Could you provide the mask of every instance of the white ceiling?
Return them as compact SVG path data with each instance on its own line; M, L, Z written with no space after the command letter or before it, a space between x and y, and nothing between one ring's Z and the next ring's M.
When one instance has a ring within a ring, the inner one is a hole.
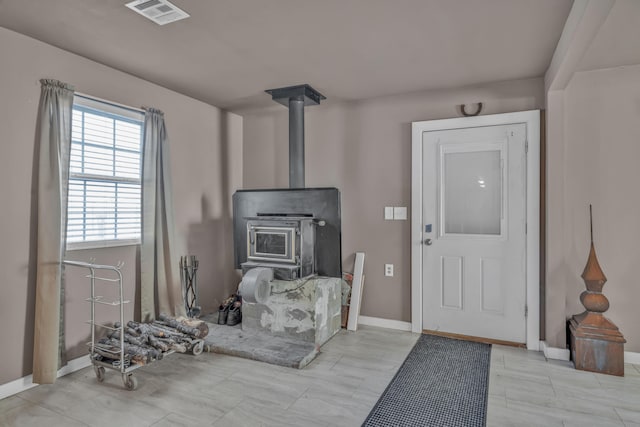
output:
M174 4L191 14L191 18L160 27L125 7L126 0L0 0L0 25L217 106L233 110L271 104L265 89L304 83L309 83L331 100L355 100L421 90L455 87L498 81L542 76L547 69L573 0L188 0L173 0Z
M586 71L628 65L640 64L640 0L617 0L599 30L578 66L577 71Z

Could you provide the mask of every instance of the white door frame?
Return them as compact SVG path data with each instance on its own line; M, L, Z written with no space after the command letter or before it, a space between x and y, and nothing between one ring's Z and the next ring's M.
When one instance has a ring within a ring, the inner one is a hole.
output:
M526 241L526 300L528 311L526 322L526 345L529 350L539 350L539 246L540 148L540 110L519 112L416 122L412 122L412 204L411 227L411 282L412 332L420 333L423 328L423 242L423 151L423 132L460 129L465 128L517 124L524 123L526 127L526 141L528 148L527 156L526 191L527 234Z

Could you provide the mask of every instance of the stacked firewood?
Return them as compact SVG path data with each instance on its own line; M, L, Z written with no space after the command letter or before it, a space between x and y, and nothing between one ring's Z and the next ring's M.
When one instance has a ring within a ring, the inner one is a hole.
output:
M125 360L142 365L149 363L155 360L161 360L166 353L172 352L200 354L203 350L204 346L203 338L208 334L208 327L205 322L194 319L180 318L174 318L165 314L160 314L157 320L150 323L142 323L130 321L122 328L119 322L114 323L114 329L105 337L100 339L94 349L99 358L104 359L120 360L121 331L124 331L124 348Z

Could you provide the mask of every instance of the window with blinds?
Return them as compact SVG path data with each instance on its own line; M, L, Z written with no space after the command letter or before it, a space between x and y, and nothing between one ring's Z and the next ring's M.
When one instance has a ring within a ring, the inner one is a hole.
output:
M74 100L72 124L72 137L68 199L67 242L70 249L92 246L105 246L138 243L141 235L141 153L143 133L143 116L142 112L87 98L76 96Z

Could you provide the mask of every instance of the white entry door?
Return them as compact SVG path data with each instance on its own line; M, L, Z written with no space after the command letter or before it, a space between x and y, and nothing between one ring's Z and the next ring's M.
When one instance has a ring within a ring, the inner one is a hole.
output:
M423 329L524 343L526 339L526 140L526 124L516 124L423 132L422 138L423 168L423 229L422 273L423 287Z

